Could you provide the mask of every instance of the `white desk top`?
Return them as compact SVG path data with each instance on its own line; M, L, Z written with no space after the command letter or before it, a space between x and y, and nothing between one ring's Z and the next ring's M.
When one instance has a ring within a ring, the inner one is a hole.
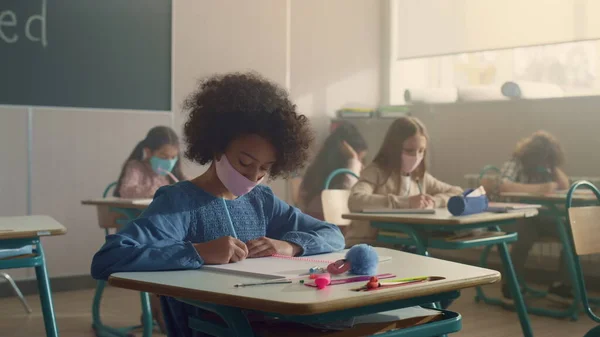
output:
M84 205L105 206L114 207L129 208L140 209L144 209L148 207L152 201L152 199L131 199L112 197L103 198L84 200L81 203Z
M536 209L529 209L523 212L495 213L486 212L467 216L454 216L446 209L436 209L436 214L395 214L353 213L341 215L344 219L371 221L384 222L391 222L430 225L443 225L456 226L505 220L524 218L537 216L538 212Z
M18 216L16 217L0 217L0 240L6 239L29 238L44 236L62 235L66 233L66 228L54 219L48 216Z
M224 305L232 305L242 308L291 315L309 315L417 297L493 283L500 279L500 273L496 271L383 248L376 248L380 256L392 256L391 260L379 264L378 273L393 273L399 278L423 276L440 276L446 279L368 292L355 292L350 289L362 286L367 282L360 282L326 287L323 291L299 283L235 288L234 284L259 280L258 278L206 270L197 270L158 272L116 273L108 279L111 285L123 288Z
M503 197L511 198L525 201L530 200L553 201L565 203L568 191L558 191L558 192L547 194L537 194L518 192L509 192L501 193L500 196ZM596 200L596 196L592 191L588 190L576 190L573 196L573 200L578 201L592 201Z

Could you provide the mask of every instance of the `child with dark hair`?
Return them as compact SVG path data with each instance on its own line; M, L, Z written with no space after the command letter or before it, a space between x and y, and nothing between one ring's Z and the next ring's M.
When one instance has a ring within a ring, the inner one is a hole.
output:
M344 248L344 238L337 227L304 214L276 197L269 187L259 184L268 179L287 176L304 166L312 137L307 118L297 113L295 105L289 100L287 92L275 84L254 73L235 73L210 77L202 82L198 91L192 94L185 105L190 115L184 128L187 144L186 157L202 165L211 164L207 171L194 179L159 189L153 201L141 216L116 234L108 236L105 244L94 257L91 268L92 277L105 280L114 272L197 269L206 264L224 264L276 254L291 256L309 255L336 251ZM196 336L189 326L188 318L190 313L199 313L200 310L170 297L161 297L168 336Z
M185 179L181 170L180 159L179 140L177 135L171 128L164 126L158 126L151 129L143 140L138 143L124 164L116 186L114 192L114 196L126 198L151 198L159 188Z
M300 193L299 197L302 211L318 219L323 219L323 210L320 196L327 178L334 170L344 168L350 170L359 176L363 166L363 160L367 153L367 146L366 142L355 126L347 122L339 125L328 137L325 141L323 146L312 163L305 172L300 188ZM329 188L334 189L349 189L359 180L353 176L348 174L343 174L335 177L331 182Z
M500 191L507 192L546 193L551 193L557 190L565 190L569 188L569 180L562 168L565 161L564 153L560 144L556 138L546 131L537 131L530 136L520 141L517 145L511 160L505 163L502 169Z
M429 135L425 126L419 119L412 117L401 117L392 122L385 136L382 144L372 163L364 169L358 182L353 186L348 203L350 210L354 212L359 212L366 208L415 209L438 208L446 207L448 201L451 196L460 194L464 191L459 187L445 183L435 178L427 171L425 159L429 142ZM345 233L347 243L351 245L362 243L377 244L378 230L365 221L353 221Z
M557 190L565 190L569 188L569 179L562 167L565 161L565 157L562 147L557 139L547 131L538 131L523 139L517 144L511 160L503 165L501 172L500 192L518 192L542 194L555 192ZM518 234L518 241L513 244L511 255L515 271L521 278L524 274L526 262L533 245L543 237L550 237L559 238L553 218L548 216L540 216L534 218L520 220L516 227ZM561 253L559 264L559 281L552 283L548 290L549 295L561 301L567 301L573 298L573 292L563 251ZM507 284L503 284L502 290L505 298L512 298Z

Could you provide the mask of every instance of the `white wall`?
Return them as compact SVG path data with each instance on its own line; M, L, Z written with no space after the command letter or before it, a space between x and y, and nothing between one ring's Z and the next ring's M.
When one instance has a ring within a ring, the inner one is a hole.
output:
M595 177L600 176L600 158L595 154L600 146L600 140L597 136L597 127L600 123L598 109L599 97L574 97L546 100L469 103L426 106L416 109L415 116L421 119L427 127L431 137L430 148L431 172L438 178L453 184L464 185L464 174L477 173L486 165L500 166L510 158L517 142L521 139L540 129L546 130L558 138L564 149L566 157L565 172L571 176L582 176Z
M33 213L51 215L68 228L67 236L44 239L50 275L57 276L88 274L91 258L103 241L103 232L98 228L94 208L80 205L82 199L99 197L106 185L117 178L121 164L137 142L142 139L149 128L158 125L172 125L179 131L185 118L181 110L181 102L195 87L197 79L218 72L254 70L285 86L286 76L291 76L291 92L301 111L311 117L321 140L326 128L324 122L342 103L353 102L376 105L379 98L379 83L380 33L378 22L381 15L379 1L366 0L332 1L308 0L291 0L291 7L291 70L288 74L287 53L287 1L273 0L236 1L178 0L173 3L173 115L166 113L86 109L36 108L34 113L33 136ZM26 108L0 106L0 216L26 214ZM285 182L279 181L272 184L275 192L285 198ZM187 163L184 169L190 176L202 172L202 168ZM32 272L10 271L15 278L32 277Z
M600 27L598 23L600 16L598 1L594 0L456 0L391 0L398 3L394 12L398 20L396 45L398 58L407 58L503 48L600 38Z
M174 91L173 108L175 119L175 126L179 132L187 117L180 106L188 95L196 89L198 80L212 74L225 72L254 70L281 85L285 85L286 69L286 1L275 0L243 1L230 0L218 1L174 0L173 15L173 63ZM278 196L285 198L285 182L271 182L271 187ZM188 163L184 168L188 174L201 174L205 168Z
M103 242L103 232L97 226L94 207L79 205L82 199L99 197L108 183L117 180L121 164L139 140L143 139L148 129L157 125L170 125L170 114L152 112L130 113L119 111L92 111L52 109L35 109L33 129L33 160L32 209L34 214L49 214L68 228L68 234L60 237L45 238L43 242L45 246L51 275L63 275L84 274L89 271L90 262L93 255Z
M291 38L292 44L291 71L291 93L301 112L310 116L320 141L327 132L329 118L335 115L335 110L344 104L355 103L369 105L375 107L379 104L380 90L381 28L380 22L382 17L382 1L356 0L297 0L292 2Z
M0 216L16 216L26 214L26 192L27 174L26 170L27 158L26 148L27 146L27 112L25 108L10 107L12 108L0 108ZM16 270L12 275L16 277L30 276L27 270Z

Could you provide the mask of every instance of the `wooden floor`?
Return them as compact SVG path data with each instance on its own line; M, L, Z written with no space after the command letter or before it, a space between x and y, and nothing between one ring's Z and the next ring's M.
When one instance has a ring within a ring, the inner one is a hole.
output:
M451 310L459 312L463 315L463 331L451 336L464 337L481 337L522 336L516 313L479 303L473 301L474 290L466 290L458 300L451 306ZM79 291L55 293L54 300L60 336L65 337L90 337L95 336L91 328L91 302L94 290ZM0 298L0 336L5 337L45 336L38 297L29 296L28 300L34 311L31 315L27 315L16 298ZM116 326L136 325L140 319L139 295L134 292L112 288L108 288L105 294L102 311L104 323ZM535 336L551 337L582 336L595 324L583 314L577 322L533 316L531 318ZM498 287L494 285L485 289L491 293L498 293ZM163 336L157 333L152 336Z

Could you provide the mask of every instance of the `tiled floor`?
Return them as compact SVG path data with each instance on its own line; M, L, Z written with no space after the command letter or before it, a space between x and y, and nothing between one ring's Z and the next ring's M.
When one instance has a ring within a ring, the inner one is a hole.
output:
M451 306L451 310L459 312L463 315L463 328L461 332L452 336L467 337L481 337L522 336L516 313L479 303L473 301L474 290L470 289L463 292L461 298ZM68 292L55 293L54 297L57 319L61 337L90 337L94 336L91 326L91 302L94 290ZM45 336L42 317L38 298L29 296L28 300L34 311L31 315L27 315L16 298L0 298L0 337L30 337ZM108 288L103 302L103 318L105 323L116 326L136 325L140 319L139 295L134 292L112 288ZM583 314L578 322L533 316L531 318L535 336L553 337L582 336L595 324ZM485 289L491 292L499 293L497 286L491 286ZM156 332L155 336L162 336Z

